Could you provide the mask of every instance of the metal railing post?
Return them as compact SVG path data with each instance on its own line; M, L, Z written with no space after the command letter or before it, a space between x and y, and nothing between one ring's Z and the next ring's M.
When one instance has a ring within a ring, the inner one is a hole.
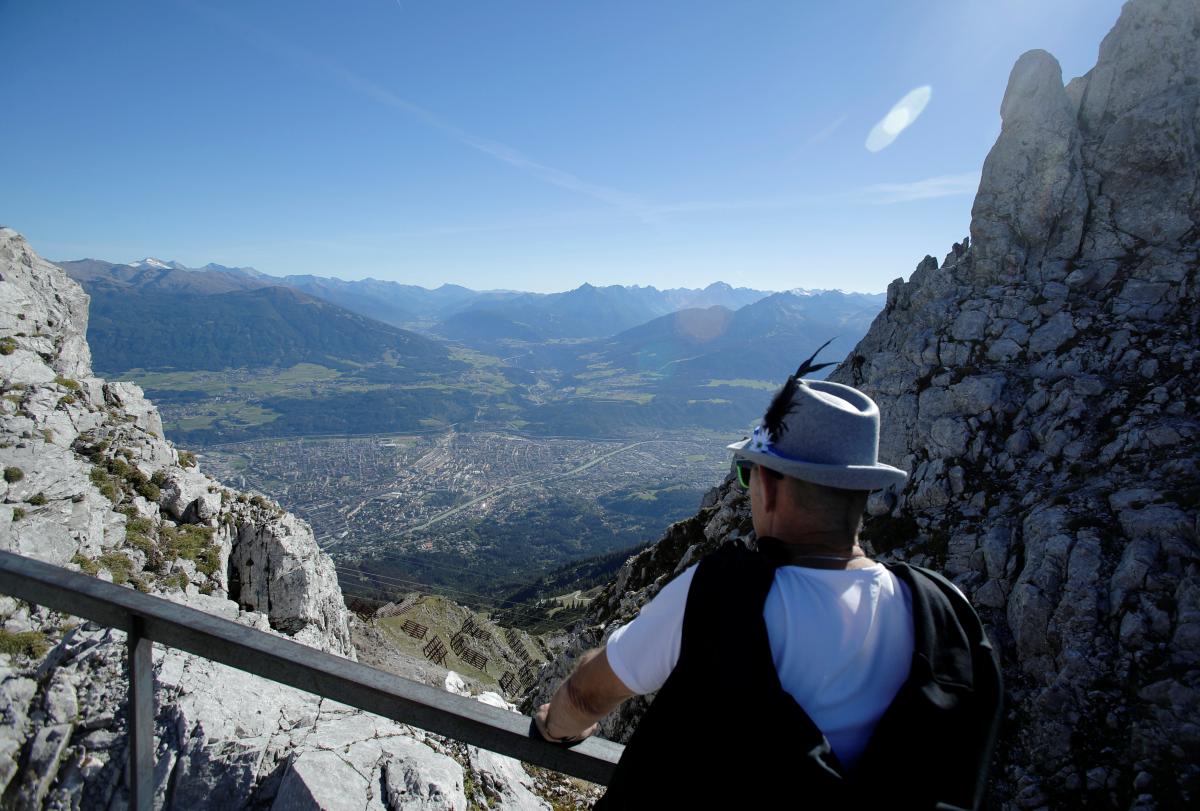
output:
M150 811L153 807L154 783L154 678L152 654L153 642L143 635L143 623L141 618L134 616L131 620L128 636L129 700L128 704L129 732L129 756L130 808L139 811Z

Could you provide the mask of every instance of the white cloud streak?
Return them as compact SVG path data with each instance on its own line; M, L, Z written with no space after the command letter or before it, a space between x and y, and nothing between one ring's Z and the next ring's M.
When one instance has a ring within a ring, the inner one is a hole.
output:
M847 120L848 116L844 114L839 117L805 140L804 145L811 146L823 142L833 135Z
M881 205L901 203L955 196L976 194L982 173L976 172L942 175L904 183L884 183L872 185L864 188L856 196L871 204Z

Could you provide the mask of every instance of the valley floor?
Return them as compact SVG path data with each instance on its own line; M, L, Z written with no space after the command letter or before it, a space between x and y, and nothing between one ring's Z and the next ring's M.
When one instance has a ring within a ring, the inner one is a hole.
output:
M704 492L724 475L728 462L723 436L646 434L619 439L528 438L514 433L448 431L433 435L416 434L256 441L209 448L202 453L203 465L225 483L260 490L310 522L323 549L336 558L347 595L387 600L408 590L460 589L450 595L461 602L494 594L497 587L526 585L547 571L580 559L631 547L659 536L666 525L694 512Z

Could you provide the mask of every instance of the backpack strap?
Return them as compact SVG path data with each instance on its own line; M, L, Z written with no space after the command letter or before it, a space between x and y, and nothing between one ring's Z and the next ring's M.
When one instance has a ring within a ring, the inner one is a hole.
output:
M887 795L908 797L910 807L936 809L976 809L982 803L987 773L1002 716L1002 681L998 658L973 607L951 582L936 572L902 563L885 565L910 588L914 626L914 651L909 677L881 719L854 773L884 779Z

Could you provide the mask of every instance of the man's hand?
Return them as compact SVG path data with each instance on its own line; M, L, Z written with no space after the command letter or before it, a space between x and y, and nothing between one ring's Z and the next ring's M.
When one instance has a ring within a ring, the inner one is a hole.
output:
M539 733L546 739L555 742L578 741L596 733L599 727L597 722L625 700L634 695L615 674L608 662L605 649L601 648L587 652L572 675L556 692L549 703L541 705L533 716Z
M548 716L550 708L550 703L543 703L534 714L533 718L539 733L546 740L553 743L573 743L578 742L596 733L599 728L599 723L594 723L579 734L555 734L561 730L551 732L548 722Z

